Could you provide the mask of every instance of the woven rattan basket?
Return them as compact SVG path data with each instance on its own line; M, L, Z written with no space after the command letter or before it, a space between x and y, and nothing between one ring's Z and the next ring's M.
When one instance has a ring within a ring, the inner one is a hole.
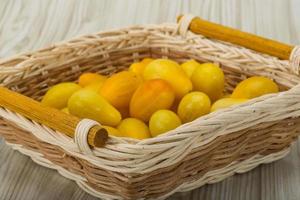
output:
M138 26L84 36L34 52L20 55L0 62L0 77L2 86L0 90L0 134L5 138L7 145L29 156L38 164L55 169L64 176L75 181L84 190L95 196L106 199L152 199L165 198L176 192L188 191L208 183L217 182L236 173L243 173L263 163L268 163L281 158L288 153L292 142L299 135L300 123L300 84L299 70L299 48L279 43L218 25L188 15L181 18L180 23ZM243 104L212 113L160 136L140 141L132 139L109 137L100 125L90 120L81 120L57 110L42 106L38 101L50 86L63 81L74 81L82 73L87 71L111 74L127 68L132 62L141 60L145 57L168 58L181 62L192 58L200 62L214 62L220 64L226 75L227 88L230 92L236 84L249 76L258 75L270 77L280 85L281 93L266 95Z

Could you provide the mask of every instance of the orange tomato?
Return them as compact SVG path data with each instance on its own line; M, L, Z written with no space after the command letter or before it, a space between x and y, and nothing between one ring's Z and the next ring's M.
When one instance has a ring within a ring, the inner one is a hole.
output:
M113 75L105 81L101 88L100 93L103 97L109 101L114 107L118 108L129 107L130 100L133 94L141 82L141 80L135 73L128 71L123 71Z
M149 121L150 118L153 113L158 110L163 109L169 109L172 105L174 101L175 97L175 94L171 86L165 80L159 79L153 79L145 82L137 89L132 98L130 104L130 114L131 116L142 120L145 122Z
M93 83L100 83L98 82L103 83L107 78L107 77L100 74L94 73L85 73L80 76L78 81L80 86L85 87Z

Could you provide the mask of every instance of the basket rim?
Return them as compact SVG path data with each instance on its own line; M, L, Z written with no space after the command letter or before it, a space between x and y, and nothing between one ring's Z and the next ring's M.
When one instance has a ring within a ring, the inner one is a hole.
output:
M268 110L270 110L272 105L276 105L279 102L283 103L278 112L283 112L286 106L294 106L298 103L295 97L300 95L300 84L288 90L275 94L271 94L256 98L242 104L238 105L215 112L199 118L189 123L184 124L177 128L161 135L155 138L151 138L140 141L135 139L110 137L107 144L104 148L96 148L93 150L95 156L92 155L88 157L93 160L97 160L99 155L100 155L114 146L122 149L126 149L130 152L135 152L144 153L154 149L156 151L161 151L161 149L170 148L174 148L178 141L180 142L184 141L191 144L191 149L196 147L194 142L193 144L191 140L207 133L205 142L201 140L201 145L206 144L218 137L220 134L224 135L233 131L242 129L232 127L232 129L224 131L223 126L225 124L230 124L234 122L238 123L245 122L246 124L242 128L253 126L248 116L252 113L262 113ZM69 41L67 44L64 42L59 43L47 48L36 51L31 54L29 53L21 54L20 57L26 61L31 56L37 53L42 53L46 51L52 50L61 45L73 44L79 42L78 39L85 39L94 38L101 39L101 34L115 33L114 29L113 31L104 31L94 35L87 35L79 37ZM176 34L175 30L177 30L177 24L158 24L160 25L134 26L118 29L118 33L123 31L123 33L127 31L148 27L161 29L167 27ZM293 112L271 119L274 120L278 120L290 117L299 116L300 112ZM198 132L199 127L206 128L210 126L214 127L202 133ZM0 61L0 65L4 65L5 63L10 61L4 60L6 61ZM188 36L197 36L190 32L189 31ZM16 56L10 60L21 59ZM266 56L251 50L248 50L261 55ZM65 150L71 150L61 145ZM47 140L39 138L47 143ZM288 61L277 61L286 63ZM268 57L276 59L275 57L269 56ZM34 120L32 124L37 124ZM0 68L0 76L2 70ZM216 122L220 124L216 126ZM41 123L40 127L44 127ZM14 114L19 117L17 113ZM107 41L105 38L102 40ZM86 156L83 153L82 156ZM221 42L223 44L227 43Z
M30 58L30 56L50 50L54 50L58 47L69 44L80 43L80 40L85 39L92 39L96 38L100 41L107 41L107 38L119 37L121 31L123 35L132 31L141 29L145 28L152 29L162 29L168 28L168 31L172 31L174 35L179 35L179 24L170 22L168 23L154 24L136 25L126 26L119 28L114 28L102 31L89 34L82 34L70 39L63 40L46 47L31 51L14 55L9 57L0 59L0 65L6 65L4 64L13 60L23 58L25 62L25 60ZM144 141L156 142L156 138L160 138L164 137L168 135L178 134L178 131L182 130L182 128L193 124L197 121L201 120L205 120L218 114L219 115L226 113L234 109L243 108L257 102L265 100L269 98L276 98L276 96L287 91L282 91L274 95L265 95L234 106L217 111L198 118L191 122L183 124L175 129L162 134L154 138L148 138L141 141L137 139L131 138L120 137L110 136L109 137L117 142L120 142L126 144L145 145L149 143ZM235 47L245 48L250 51L264 56L271 57L283 62L286 62L286 60L281 60L275 57L252 50L246 48L241 46L218 40L212 39L210 38L209 40L217 41L224 44L229 44ZM188 31L188 34L193 36L206 38L204 36ZM112 34L116 32L116 35L106 36L108 34ZM0 68L0 76L2 70Z

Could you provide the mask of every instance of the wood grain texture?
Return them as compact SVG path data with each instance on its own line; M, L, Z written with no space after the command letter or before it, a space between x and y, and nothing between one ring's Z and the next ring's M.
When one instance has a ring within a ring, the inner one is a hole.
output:
M190 23L189 30L195 33L200 34L206 37L228 42L248 48L256 51L262 53L277 57L284 60L288 60L290 58L292 50L294 49L294 46L282 43L278 41L273 40L242 31L226 26L225 26L202 19L196 16ZM182 16L180 16L179 19L180 20Z
M75 36L98 31L121 27L133 24L156 23L175 21L177 15L189 12L206 19L280 41L287 43L300 44L300 26L299 22L300 0L198 0L73 0L66 1L54 0L25 0L0 0L0 57L5 57L22 52L30 51L41 48L53 43L71 38ZM231 177L219 183L205 186L190 192L174 195L169 199L194 199L250 200L254 199L273 200L295 200L300 199L300 152L299 143L293 146L292 151L287 157L277 162L259 167L248 173ZM5 145L4 141L0 139L0 200L32 200L38 199L47 200L63 199L68 200L86 199L91 200L95 198L82 191L75 183L62 177L54 171L37 165L27 157L15 152Z

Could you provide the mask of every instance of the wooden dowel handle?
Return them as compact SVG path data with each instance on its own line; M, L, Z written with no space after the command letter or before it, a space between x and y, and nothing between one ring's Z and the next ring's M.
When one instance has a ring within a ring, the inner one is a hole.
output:
M236 29L231 28L221 25L204 20L196 16L191 22L189 26L189 30L197 34L204 35L206 37L228 42L248 48L262 53L277 57L284 60L288 60L292 51L294 46L286 44L273 40L265 38L249 33L244 32ZM178 17L178 21L181 19L182 15Z
M55 109L45 106L38 102L30 98L2 87L0 87L0 107L4 107L25 117L35 121L65 134L73 138L77 125L80 121L80 119L74 116L67 114ZM88 144L94 147L99 147L103 146L108 138L108 135L105 129L104 129L99 126L94 126L90 131L88 135Z

